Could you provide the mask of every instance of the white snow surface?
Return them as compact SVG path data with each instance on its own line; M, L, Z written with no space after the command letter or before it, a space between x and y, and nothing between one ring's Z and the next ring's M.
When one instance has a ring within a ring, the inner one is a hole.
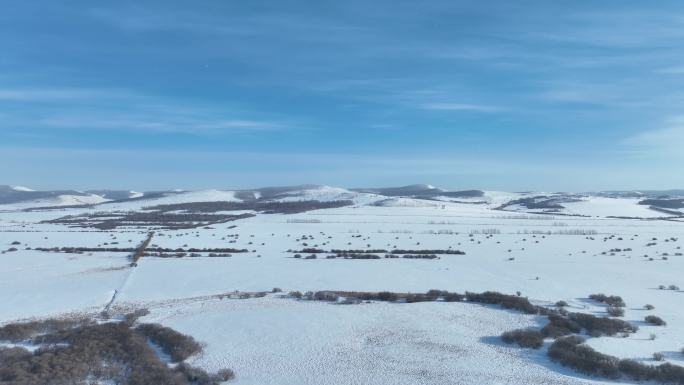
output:
M143 321L158 322L193 336L206 345L204 353L191 359L191 363L212 370L229 367L237 372L236 384L567 384L613 383L585 377L550 362L543 350L531 351L502 345L497 336L507 329L543 325L544 319L475 304L442 302L410 304L370 303L349 306L300 301L273 293L263 298L218 300L215 295L237 291L306 290L397 291L423 292L428 290L520 292L538 304L550 306L561 299L569 303L569 310L606 316L606 307L587 298L590 293L620 294L627 304L624 319L640 326L639 332L626 338L609 337L591 338L587 342L600 352L653 364L652 353L663 352L667 361L684 366L684 314L681 310L683 290L658 290L659 285L684 287L684 222L679 219L662 220L632 199L592 198L564 206L580 216L545 215L492 210L501 203L526 194L485 192L486 204L442 202L397 198L406 205L371 206L360 202L386 199L372 194L356 196L354 206L285 215L271 213L203 228L175 230L157 229L152 244L170 248L247 248L248 253L233 253L231 257L164 258L144 257L132 269L127 253L102 252L75 254L36 251L37 247L102 246L106 243L128 248L145 240L148 228L125 228L103 231L40 222L48 219L94 211L132 209L162 203L237 199L231 191L207 190L148 200L101 205L96 208L22 212L18 206L0 213L0 302L0 323L33 317L44 317L73 312L100 312L117 292L115 307L127 308L148 307L152 313ZM326 254L310 260L293 258L292 251L308 247L331 249L459 249L467 255L444 255L434 260L385 259L371 260L324 259ZM306 194L332 199L347 193L334 188ZM667 326L649 326L642 321L650 313L667 320ZM646 303L655 306L654 311L643 310ZM608 216L650 218L622 219Z

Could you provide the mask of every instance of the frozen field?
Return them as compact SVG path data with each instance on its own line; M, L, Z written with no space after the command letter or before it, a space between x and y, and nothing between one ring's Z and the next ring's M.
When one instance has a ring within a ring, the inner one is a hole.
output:
M354 206L309 211L295 214L266 214L197 228L169 229L134 227L101 230L40 222L70 215L106 211L139 210L151 203L135 202L56 210L20 211L6 205L0 219L0 309L0 322L78 312L99 312L109 304L117 308L147 308L152 312L144 320L158 322L195 337L207 346L192 362L209 370L230 366L237 373L236 384L562 384L603 383L552 363L542 351L525 350L502 344L498 336L504 331L529 326L544 326L545 318L469 303L371 303L340 305L292 299L285 292L322 290L420 292L435 289L461 292L493 290L508 294L520 293L539 305L551 305L563 299L570 310L606 316L606 306L586 298L595 292L621 296L626 302L624 319L641 328L626 338L610 337L590 338L587 343L600 352L653 364L652 353L661 352L673 364L684 365L684 293L679 288L662 290L658 286L684 286L684 223L681 218L667 218L632 199L594 198L565 204L564 215L494 210L509 197L501 193L490 193L479 202L385 198L366 193L353 194L333 189L313 193L316 200L354 198ZM135 248L145 240L149 230L155 231L150 247L160 249L246 249L227 256L209 257L207 253L179 258L142 257L135 267L130 266L130 253L109 251L74 253L34 250L58 247L107 248ZM384 258L385 252L377 252L381 259L327 259L332 250L461 250L465 255L441 254L435 259ZM163 203L222 200L238 201L231 192L205 192L187 196L157 199ZM248 299L217 299L221 293L269 291L279 287L283 293ZM666 319L668 326L651 326L642 321L650 313ZM328 251L308 260L307 247ZM643 310L646 303L656 307L652 311Z

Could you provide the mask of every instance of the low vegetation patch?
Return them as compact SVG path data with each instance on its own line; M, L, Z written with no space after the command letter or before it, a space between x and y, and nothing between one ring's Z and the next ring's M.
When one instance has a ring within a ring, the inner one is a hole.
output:
M478 293L466 292L466 299L470 302L474 302L499 305L505 308L510 309L518 310L528 314L537 314L540 312L540 308L530 303L527 298L519 296L502 294L498 292L487 291L482 293Z
M584 339L578 336L570 336L557 339L549 348L548 354L551 359L565 366L586 374L616 379L623 377L638 381L654 381L666 384L684 384L684 367L677 366L667 363L656 366L646 365L630 359L622 359L597 352L589 346L584 344Z
M597 337L605 335L612 336L621 333L635 333L639 328L624 320L605 317L597 317L593 315L584 313L569 313L568 319L574 322L586 330L592 336Z
M644 320L648 323L653 325L660 326L665 326L666 324L666 322L661 318L657 316L653 315L647 315Z
M101 230L111 230L123 227L147 228L174 229L185 229L202 227L252 217L255 215L248 213L234 215L228 214L181 213L156 212L112 212L96 213L68 216L41 222L41 223L60 224L66 225L72 227L95 228Z
M556 338L581 332L582 328L578 323L574 321L559 315L552 314L548 316L549 323L541 329L541 333L546 337Z
M9 341L21 339L40 347L32 352L22 348L0 348L0 384L23 385L47 384L54 385L67 385L93 383L113 383L123 385L216 385L234 377L232 370L224 370L211 374L182 362L172 367L163 362L147 340L152 340L160 346L165 353L180 360L199 351L199 345L190 337L158 325L141 325L133 329L128 322L111 322L98 324L91 321L79 320L75 321L48 320L36 322L5 325L0 340Z
M612 295L610 296L601 293L599 294L590 294L589 298L598 302L600 302L610 306L617 307L624 307L625 303L623 299L619 296Z
M544 339L544 335L540 331L532 329L515 329L517 330L508 331L502 334L501 338L505 343L510 344L515 343L522 347L527 348L540 349L543 345Z
M180 362L197 353L202 350L201 345L191 337L182 334L170 328L157 324L140 324L135 330L141 333L152 342L162 348L171 357L174 362Z
M567 336L556 339L551 345L548 350L548 354L550 358L564 366L570 367L582 373L615 379L620 378L619 361L617 358L597 352L590 347L584 344L585 340L581 337L577 336Z

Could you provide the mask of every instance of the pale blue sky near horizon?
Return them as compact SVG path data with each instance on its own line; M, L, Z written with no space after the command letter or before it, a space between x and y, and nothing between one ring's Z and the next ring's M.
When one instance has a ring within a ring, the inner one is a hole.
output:
M6 1L0 19L0 183L38 188L119 188L143 190L178 188L241 188L309 183L356 187L428 183L450 189L473 189L569 191L684 188L684 3L675 1L461 1L356 0L340 1L137 1L97 2L76 0L62 2Z

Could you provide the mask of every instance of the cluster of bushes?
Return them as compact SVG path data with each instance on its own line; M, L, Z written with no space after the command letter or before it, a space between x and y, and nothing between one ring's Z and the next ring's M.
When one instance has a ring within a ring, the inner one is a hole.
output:
M510 309L518 310L528 314L536 314L540 313L541 308L530 303L528 299L524 297L503 294L498 292L487 291L482 293L478 293L466 292L466 300L470 302L474 302L499 305L505 308Z
M90 247L53 247L49 248L41 247L37 247L34 249L38 251L49 252L61 252L68 253L79 254L87 252L134 252L138 249L134 248L112 248Z
M439 257L438 255L434 254L405 254L401 255L393 254L387 254L386 253L385 258L394 258L415 259L438 259Z
M648 323L653 325L660 326L665 326L666 324L666 322L661 318L657 316L653 315L647 315L644 320Z
M546 337L556 338L572 334L581 332L582 328L578 323L560 315L554 314L548 315L549 323L541 329L541 333Z
M608 296L604 294L600 293L601 294L590 294L589 298L607 305L617 307L624 307L625 303L623 299L619 296L613 296L615 295Z
M373 254L368 254L346 253L337 253L339 254L332 255L327 257L327 258L332 259L336 258L353 259L381 259L381 257L377 255Z
M293 253L310 253L308 254L315 253L328 253L325 250L316 248L304 248L301 250L288 250L288 252Z
M568 336L557 339L549 348L548 354L551 359L563 365L583 373L615 379L624 376L636 381L654 381L672 384L684 385L684 367L677 366L667 363L656 366L647 365L628 359L622 359L597 352L590 347L584 344L584 339L578 336Z
M583 328L586 329L589 334L595 337L604 336L602 335L612 336L621 333L633 333L637 331L638 327L628 322L618 319L603 317L597 317L593 315L584 313L568 313L568 319L574 322Z
M514 330L503 333L501 337L504 342L510 344L515 343L522 347L527 348L540 349L543 345L544 339L544 335L540 331L533 329L518 329Z
M352 249L332 249L331 248L330 253L339 254L368 254L387 253L388 251L384 249L370 249L366 250Z
M180 333L170 328L157 324L141 324L135 329L140 332L152 342L162 348L171 358L175 362L180 362L201 351L201 345L191 337Z
M31 343L44 345L32 352L22 348L0 348L0 382L15 385L33 385L37 384L68 385L87 383L114 383L122 385L216 385L234 377L233 371L223 370L215 374L209 374L202 370L183 363L172 367L162 362L153 348L148 344L146 335L136 328L131 328L127 322L114 322L98 324L87 322L82 324L62 323L65 321L49 320L39 322L44 326L49 325L51 329L45 334L38 336L32 336ZM175 351L176 347L172 342L182 344L191 338L180 334L176 335L167 331L160 332L156 329L154 336L165 344L162 348L168 355ZM36 330L36 325L11 324L13 330L30 330L31 336ZM8 330L8 325L2 328Z
M151 252L145 252L143 256L149 257L166 258L181 258L188 257L192 258L197 257L204 257L204 256L216 258L221 257L232 257L232 254L226 253L209 253L205 255L199 253L171 252L173 253Z
M619 361L617 358L597 352L590 347L584 344L585 340L581 337L575 335L558 338L549 346L548 355L552 360L586 374L595 375L614 379L619 378L620 374L619 367Z
M378 255L374 254L358 253L340 253L336 254L328 255L327 254L326 259L335 259L339 258L346 259L362 259L366 260L373 259L382 259L382 257ZM390 259L395 259L399 258L408 259L438 259L440 256L433 254L406 254L402 255L392 254L386 254L383 258ZM317 259L316 254L311 254L303 259ZM295 254L293 258L302 258L301 254Z
M465 252L459 250L447 249L438 249L416 250L395 249L390 251L391 254L436 254L459 255L465 255Z
M13 323L0 327L0 341L6 341L15 343L28 340L35 336L52 333L62 330L88 325L94 322L84 318L77 318L75 319L50 319L38 321L32 321L21 323Z
M289 295L294 298L311 300L332 301L336 301L341 298L346 299L352 299L360 301L381 301L392 302L403 301L407 303L434 301L441 299L446 302L455 302L462 301L465 297L461 294L439 290L430 290L425 293L398 293L385 291L377 292L362 292L340 291L329 291L307 292L303 294L298 291L289 292Z
M608 306L606 310L609 315L613 317L620 317L624 316L625 313L624 308L616 306Z

